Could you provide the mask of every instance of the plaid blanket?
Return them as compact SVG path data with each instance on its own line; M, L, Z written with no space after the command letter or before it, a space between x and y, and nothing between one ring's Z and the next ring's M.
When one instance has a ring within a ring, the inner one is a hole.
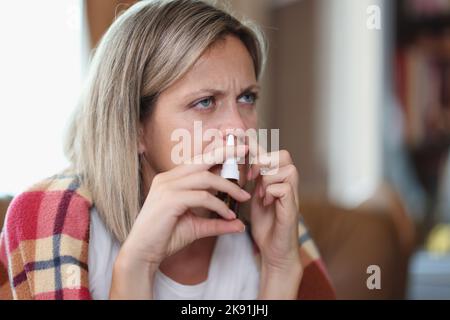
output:
M0 239L0 299L91 299L88 280L89 213L93 203L89 191L80 185L79 176L65 173L49 178L35 185L25 192L14 198L8 209ZM333 299L335 294L317 250L302 221L299 225L300 237L300 253L304 268L304 273L298 295L298 299ZM254 250L256 261L260 262L258 250Z

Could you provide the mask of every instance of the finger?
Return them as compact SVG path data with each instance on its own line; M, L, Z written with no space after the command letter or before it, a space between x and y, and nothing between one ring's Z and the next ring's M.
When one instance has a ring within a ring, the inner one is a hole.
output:
M275 183L277 184L272 184L267 187L265 191L265 194L263 200L263 205L266 206L271 204L277 199L284 201L288 198L294 198L292 194L292 188L289 183Z
M181 176L185 176L197 172L204 171L209 169L215 165L219 164L223 164L226 159L235 158L243 158L248 152L248 146L244 145L239 145L237 146L222 146L208 152L198 155L194 157L190 160L182 164L171 170L169 175L173 178L178 178Z
M291 218L295 219L297 215L298 208L296 208L294 199L291 185L288 183L279 183L277 184L273 184L267 187L266 193L274 198L274 199L279 200L279 204L286 210L281 210L286 213L280 218L287 219ZM292 217L288 216L292 214Z
M226 221L222 219L209 219L196 216L193 216L192 219L194 230L195 240L207 237L216 236L231 233L245 232L245 225L238 219L231 221Z
M294 198L297 205L299 204L297 191L298 189L298 173L296 167L292 164L290 164L280 168L276 174L269 174L261 176L261 185L259 191L259 196L263 198L266 194L266 190L269 185L277 183L287 182L291 184L294 194ZM267 201L272 204L273 199L270 194Z
M276 199L276 197L275 196L268 192L266 192L265 195L261 196L261 197L263 200L263 206L269 206L273 204ZM262 191L262 188L261 189Z
M182 215L186 210L196 208L204 208L212 211L218 214L224 218L229 220L236 219L237 216L236 213L229 209L224 202L219 199L207 191L185 191L180 194L178 199L173 199L181 202L180 203L184 205L179 215Z
M250 135L249 140L249 152L252 158L251 166L247 178L252 181L255 178L260 174L265 174L263 170L268 170L275 169L288 164L292 163L292 159L289 153L285 150L276 151L272 152L266 152L264 148L258 145L255 147L255 142Z
M267 174L269 171L276 170L280 166L279 155L278 151L272 152L263 154L255 158L251 159L250 167L247 174L247 178L249 181L254 179L258 176Z
M196 163L200 163L211 166L224 163L226 159L234 158L236 159L240 158L244 158L248 152L248 145L238 145L236 146L222 146L215 149L210 152L205 153L204 155L193 160L195 164Z
M258 143L256 135L249 134L247 137L248 137L249 154L250 158L251 164L256 163L254 164L259 163L260 157L266 154L267 154L267 150L264 148Z
M238 201L243 202L248 200L252 197L248 192L243 189L238 185L220 176L214 174L208 171L201 171L203 172L194 173L190 175L184 177L178 180L173 182L175 184L175 188L195 190L205 190L212 189L218 191L224 192L228 194Z
M247 179L251 180L255 179L258 175L264 175L275 174L277 173L277 169L290 164L293 164L292 158L287 150L281 150L280 151L276 151L265 154L259 157L253 162L252 162L251 166L247 175Z

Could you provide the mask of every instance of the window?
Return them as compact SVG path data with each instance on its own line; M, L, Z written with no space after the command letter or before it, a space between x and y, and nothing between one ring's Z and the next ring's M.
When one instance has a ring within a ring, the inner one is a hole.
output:
M0 13L0 39L1 43L0 60L0 137L1 141L0 172L0 194L16 195L30 185L65 168L68 162L63 153L63 136L80 92L82 77L83 43L82 0L48 0L44 1L23 0L19 1L3 1Z

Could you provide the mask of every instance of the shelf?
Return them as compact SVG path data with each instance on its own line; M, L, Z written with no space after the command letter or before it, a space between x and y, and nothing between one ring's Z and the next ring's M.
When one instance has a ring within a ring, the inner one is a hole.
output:
M439 36L450 30L450 11L442 12L441 14L431 15L413 16L404 12L404 1L397 1L396 12L397 10L397 40L404 45L412 42L419 36L423 34Z

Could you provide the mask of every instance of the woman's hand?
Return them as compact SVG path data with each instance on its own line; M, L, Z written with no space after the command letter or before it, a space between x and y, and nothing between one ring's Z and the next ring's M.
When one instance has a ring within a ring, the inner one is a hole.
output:
M271 153L267 153L255 143L250 143L250 154L257 159L248 172L247 180L256 180L255 188L252 196L250 217L253 237L261 252L262 266L260 298L268 298L279 299L296 298L303 271L299 254L298 235L299 212L298 187L298 173L288 152L284 150ZM260 162L261 158L265 158L265 165ZM261 176L261 169L266 169L265 173ZM269 159L272 166L267 165Z
M190 163L181 165L169 171L159 174L153 179L149 193L128 237L120 250L113 272L113 283L110 294L111 298L151 298L152 288L151 283L145 282L148 277L150 280L164 258L173 254L198 239L213 236L244 231L244 224L236 218L236 214L227 207L225 203L212 194L209 190L221 191L229 194L239 202L250 200L250 195L245 191L235 184L223 178L208 171L213 166L224 161L228 157L244 157L248 150L246 146L238 147L220 147L194 158ZM191 209L202 208L215 212L225 219L209 219L195 215Z

